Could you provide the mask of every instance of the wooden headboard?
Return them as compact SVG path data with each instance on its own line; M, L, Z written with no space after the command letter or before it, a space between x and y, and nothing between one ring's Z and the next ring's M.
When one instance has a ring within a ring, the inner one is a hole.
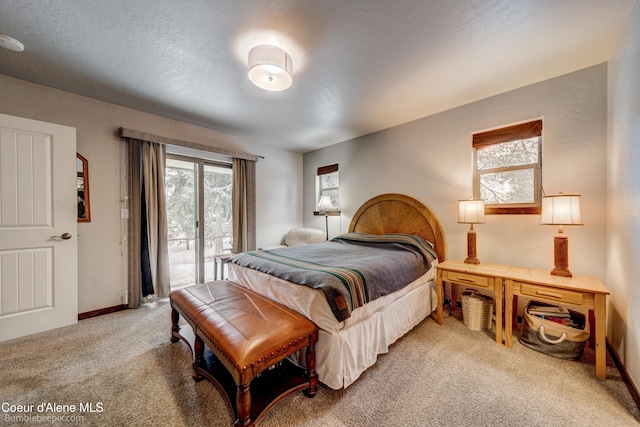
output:
M446 247L443 230L437 218L432 211L419 201L409 196L398 194L384 194L373 198L364 203L355 214L349 226L349 232L358 232L370 234L378 234L399 233L417 235L433 243L440 262L446 260Z

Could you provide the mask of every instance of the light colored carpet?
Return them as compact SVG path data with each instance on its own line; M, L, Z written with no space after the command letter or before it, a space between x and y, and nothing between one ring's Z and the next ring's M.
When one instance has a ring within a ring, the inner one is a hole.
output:
M429 317L402 339L354 384L345 390L334 391L321 385L316 398L308 399L300 391L292 394L276 405L263 419L261 426L606 426L640 426L640 413L614 366L608 362L606 382L595 378L592 350L586 350L581 361L563 361L531 350L515 342L512 350L494 343L492 333L471 331L457 318L445 318L441 327ZM0 344L0 404L36 405L33 412L8 414L0 408L1 425L41 425L37 420L21 423L19 416L56 416L48 425L145 426L227 426L233 423L230 409L215 387L207 381L194 382L191 377L190 351L184 343L170 344L170 311L167 300L163 300L140 308L84 320L77 325L10 341ZM62 412L36 412L39 403L67 405ZM86 412L89 402L98 412Z

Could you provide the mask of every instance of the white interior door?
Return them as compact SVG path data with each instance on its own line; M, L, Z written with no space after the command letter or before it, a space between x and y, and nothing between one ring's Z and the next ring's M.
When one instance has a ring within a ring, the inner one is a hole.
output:
M77 323L78 298L77 293L77 206L76 183L76 133L74 128L0 114L0 341L6 340L72 324Z

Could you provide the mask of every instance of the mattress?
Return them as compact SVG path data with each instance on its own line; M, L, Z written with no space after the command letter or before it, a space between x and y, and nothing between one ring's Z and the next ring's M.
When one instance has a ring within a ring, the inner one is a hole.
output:
M376 299L354 310L349 318L343 321L338 321L334 315L322 291L304 286L292 283L260 271L231 263L229 265L229 278L252 290L264 296L292 309L310 319L321 329L330 333L334 333L367 319L375 312L383 310L395 301L420 286L424 286L435 279L435 266L438 262L434 261L430 269L423 275L400 290Z

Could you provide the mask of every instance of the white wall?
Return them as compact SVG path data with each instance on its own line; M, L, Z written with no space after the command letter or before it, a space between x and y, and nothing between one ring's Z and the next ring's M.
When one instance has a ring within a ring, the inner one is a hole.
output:
M608 160L607 186L608 190L607 211L607 285L611 293L609 308L610 330L609 338L616 349L635 385L640 385L640 197L640 82L639 78L640 62L640 3L636 2L609 63Z
M472 159L471 136L473 132L535 118L543 117L543 186L548 195L560 192L582 194L584 226L564 227L570 239L569 258L570 269L577 273L605 277L606 185L607 64L599 65L486 99L304 155L304 225L324 229L324 217L313 217L315 174L317 166L338 162L340 170L340 194L343 213L341 219L330 217L330 236L347 231L352 216L361 204L373 196L390 192L402 193L415 197L433 209L443 225L448 247L448 258L466 258L466 239L467 225L457 223L457 200L472 197ZM540 215L493 215L487 217L487 223L475 226L478 236L478 256L481 261L527 266L550 270L553 266L553 238L557 230L554 226L540 225Z
M79 313L123 304L126 287L124 276L126 261L121 254L120 184L122 143L116 132L119 126L182 140L264 156L257 164L257 245L267 246L279 243L286 231L302 224L302 154L273 148L226 134L103 102L0 75L0 112L6 114L75 127L77 131L77 150L89 161L90 183L91 223L78 223L79 239L78 243Z

